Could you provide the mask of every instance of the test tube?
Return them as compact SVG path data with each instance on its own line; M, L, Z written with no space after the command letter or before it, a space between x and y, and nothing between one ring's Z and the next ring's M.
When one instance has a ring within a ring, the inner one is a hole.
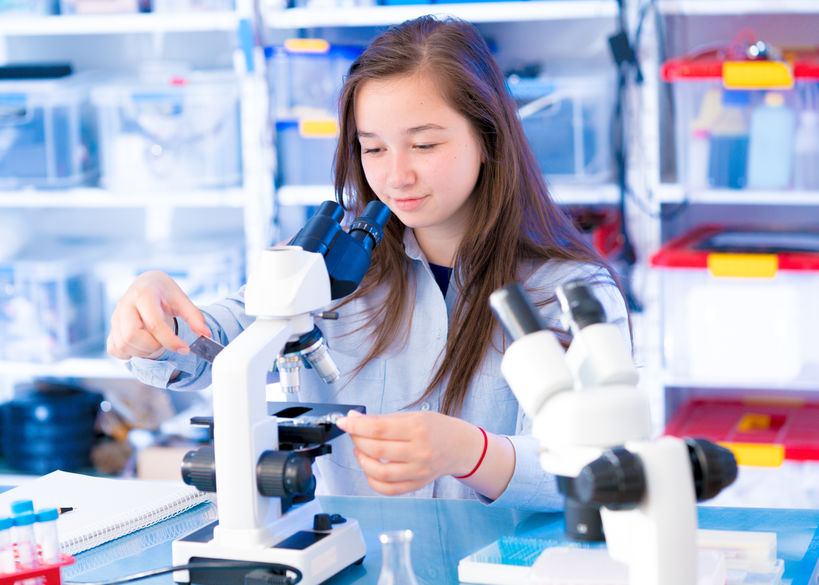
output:
M34 531L34 524L36 520L35 513L28 512L13 516L14 534L14 539L17 549L17 569L30 569L36 565L36 543Z
M13 520L9 517L0 517L0 574L11 574L16 571L14 545L14 541L12 532Z
M37 511L35 530L39 551L40 560L45 564L54 564L60 560L60 549L57 526L57 520L59 516L59 511L55 508L48 508Z

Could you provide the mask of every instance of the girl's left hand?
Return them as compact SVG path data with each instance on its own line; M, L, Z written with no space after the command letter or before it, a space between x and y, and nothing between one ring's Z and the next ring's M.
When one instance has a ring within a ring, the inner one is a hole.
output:
M369 485L376 491L385 495L399 495L419 489L443 475L463 475L469 473L481 455L483 444L483 436L478 428L460 419L434 412L422 411L381 415L363 415L356 411L351 411L348 416L337 420L337 426L350 435L355 446L354 453L368 479Z

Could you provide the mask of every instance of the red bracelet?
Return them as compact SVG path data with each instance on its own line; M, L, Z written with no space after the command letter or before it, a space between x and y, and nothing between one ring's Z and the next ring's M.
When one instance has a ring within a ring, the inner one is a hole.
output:
M485 457L487 451L488 445L488 439L487 434L482 427L477 427L483 435L484 440L483 449L479 459L475 466L468 474L460 476L452 476L456 479L464 479L469 477L473 475L480 467Z

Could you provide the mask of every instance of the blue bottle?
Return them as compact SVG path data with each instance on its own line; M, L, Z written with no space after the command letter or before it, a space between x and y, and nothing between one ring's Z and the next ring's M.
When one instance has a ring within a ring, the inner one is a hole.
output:
M749 130L748 174L748 187L756 189L784 189L789 187L793 170L795 130L796 122L794 111L785 104L784 94L776 92L767 92L761 105L755 108L751 115Z
M725 90L723 94L721 111L711 127L711 136L709 156L709 182L712 187L719 188L741 189L747 186L747 159L749 138L748 133L748 106L751 98L747 91L737 90Z

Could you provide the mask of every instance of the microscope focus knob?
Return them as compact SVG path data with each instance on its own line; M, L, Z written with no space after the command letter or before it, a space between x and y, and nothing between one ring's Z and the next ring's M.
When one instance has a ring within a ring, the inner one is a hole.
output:
M637 456L623 448L614 448L605 452L597 459L586 465L574 480L574 490L578 501L587 504L597 504L613 510L622 510L636 507L644 496L646 484L642 463Z
M181 468L182 478L185 484L191 485L204 492L216 492L216 482L214 449L212 445L208 445L195 450L190 451L184 456Z
M269 497L277 497L307 494L314 490L315 480L312 471L310 460L292 451L264 451L257 462L257 486L260 494Z
M694 482L695 492L697 501L703 501L713 498L723 489L731 484L737 477L738 471L736 459L732 451L728 449L703 439L690 439L684 439L689 452Z

